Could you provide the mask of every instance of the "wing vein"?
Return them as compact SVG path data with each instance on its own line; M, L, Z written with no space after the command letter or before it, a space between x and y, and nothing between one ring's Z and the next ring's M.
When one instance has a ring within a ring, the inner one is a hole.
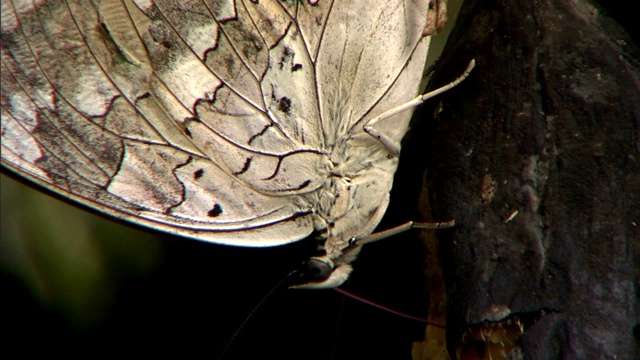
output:
M35 63L38 68L49 84L64 102L77 113L86 119L86 117L60 92L55 84L41 66L29 41L28 37L24 31L14 4L12 0L11 3L18 22L20 31L24 37L29 51L34 59L36 59ZM108 172L103 167L98 164L90 157L85 154L83 150L70 141L66 134L54 126L57 131L59 131L61 136L65 138L78 152L86 156L89 162L90 162L103 173L104 176L109 177ZM28 93L19 83L16 78L16 82L28 96ZM46 115L45 116L50 123L54 123ZM32 101L31 97L27 96L31 101ZM37 104L35 108L39 108Z
M236 89L228 83L218 74L205 63L200 57L191 47L183 36L165 14L166 11L163 11L157 3L154 4L158 7L160 13L166 22L171 28L175 34L179 37L183 44L198 60L210 73L222 82L235 94L240 98L244 100L247 104L253 107L258 111L264 113L264 111L257 105L245 97ZM222 27L217 19L211 14L213 19L219 27L224 36L228 39L227 35L222 29ZM232 46L237 57L242 59L236 51L235 47ZM183 104L184 108L188 108L187 106ZM246 66L246 62L245 64L243 60L243 65ZM233 43L230 41L231 45ZM192 113L194 111L189 111ZM252 74L254 73L250 71Z

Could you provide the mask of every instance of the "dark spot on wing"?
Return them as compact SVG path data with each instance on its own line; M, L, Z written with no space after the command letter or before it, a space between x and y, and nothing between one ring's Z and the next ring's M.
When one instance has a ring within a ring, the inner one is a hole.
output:
M290 112L291 106L291 101L290 99L286 97L282 97L279 101L279 105L278 108L280 111L288 114Z
M296 63L297 64L293 64L293 67L292 65L291 71L297 71L303 68L302 64Z
M151 94L148 92L146 92L141 95L137 96L134 101L135 101L136 104L140 101L151 97Z
M172 38L173 33L171 29L165 24L161 23L155 23L149 26L149 33L152 39L157 43L163 45L166 49L170 49L173 47Z
M287 46L285 46L284 49L284 55L287 56L293 55L295 54L293 50Z
M239 175L244 173L249 169L252 159L252 157L247 157L247 159L246 159L243 167L240 171L236 172L234 172L234 175Z
M311 180L307 180L304 182L299 186L295 189L292 190L300 190L308 186L311 182Z
M210 217L216 217L223 213L222 207L218 204L216 203L212 209L208 211L207 215Z
M204 173L204 170L203 169L199 169L194 172L194 179L196 179L196 180L200 178L201 178Z
M287 46L284 47L283 55L282 55L278 64L280 69L284 69L286 63L290 62L292 63L295 56L295 52L290 48Z

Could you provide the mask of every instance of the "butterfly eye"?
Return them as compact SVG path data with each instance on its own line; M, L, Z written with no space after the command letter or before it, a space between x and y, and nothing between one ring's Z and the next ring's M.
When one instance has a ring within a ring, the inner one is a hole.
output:
M353 247L357 246L357 239L355 237L351 237L353 238L349 239L349 243L348 241L349 247Z
M313 257L303 263L301 271L302 275L309 281L317 282L319 281L323 281L329 278L333 270L333 264L327 259Z

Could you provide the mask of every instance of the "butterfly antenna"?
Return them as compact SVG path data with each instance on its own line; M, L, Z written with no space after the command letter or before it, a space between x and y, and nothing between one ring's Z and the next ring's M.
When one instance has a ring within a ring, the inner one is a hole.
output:
M262 305L274 292L282 287L283 283L289 279L293 275L298 271L294 270L287 275L274 286L253 308L238 327L230 338L227 342L225 346L219 354L217 358L218 360L222 360L230 346L235 340L239 334L248 322Z
M445 329L445 326L431 322L426 319L405 313L389 308L366 299L352 293L346 290L339 288L334 288L334 290L343 295L353 299L359 301L377 308L399 316L417 321L422 322L434 327Z

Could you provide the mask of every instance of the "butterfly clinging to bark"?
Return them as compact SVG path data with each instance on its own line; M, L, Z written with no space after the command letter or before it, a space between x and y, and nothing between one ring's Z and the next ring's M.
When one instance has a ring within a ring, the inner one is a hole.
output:
M176 1L168 0L50 1L2 0L2 167L80 204L119 219L185 237L227 245L262 247L299 241L313 235L319 251L308 263L313 276L310 287L339 286L348 276L353 258L381 219L387 207L401 141L407 131L412 108L427 97L416 99L430 39L422 33L432 27L429 1Z

